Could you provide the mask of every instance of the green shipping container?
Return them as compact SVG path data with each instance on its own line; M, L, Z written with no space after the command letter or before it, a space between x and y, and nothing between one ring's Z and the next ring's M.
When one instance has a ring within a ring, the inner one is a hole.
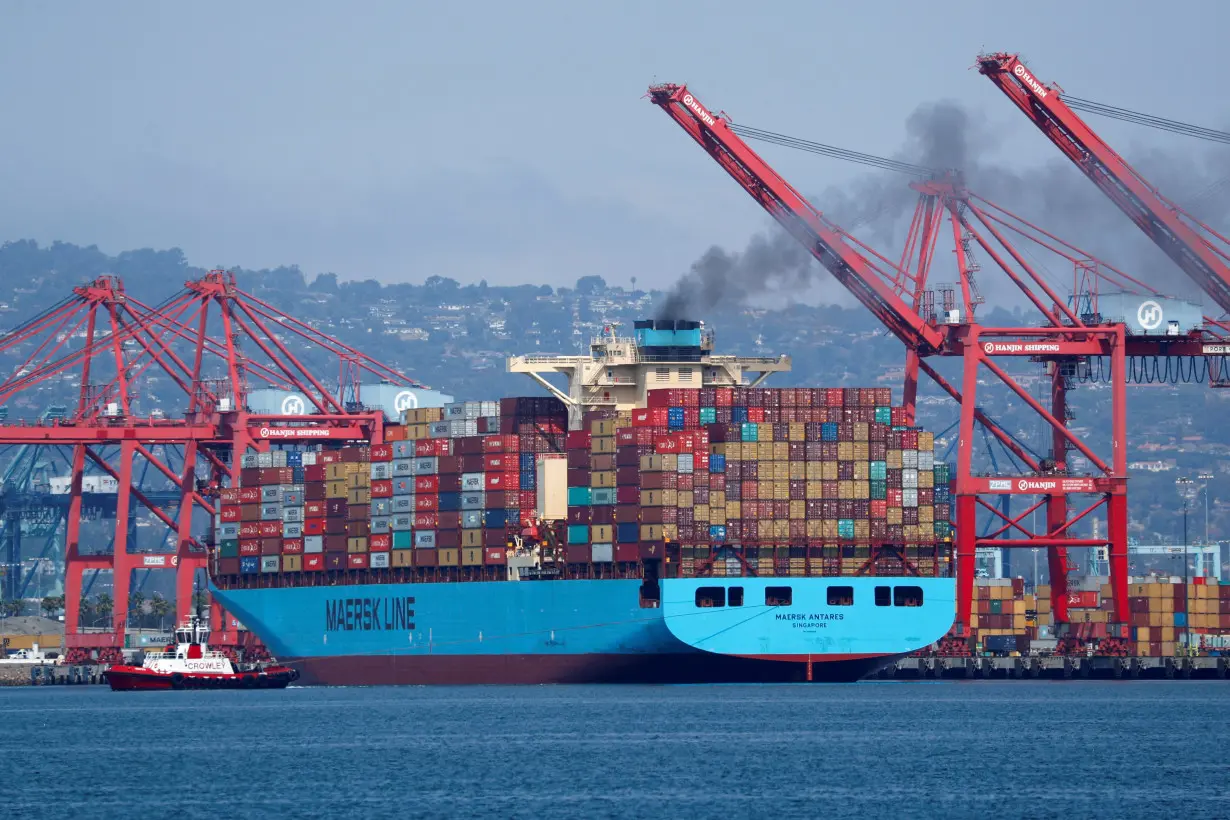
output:
M589 506L592 502L592 488L588 487L568 487L568 506Z
M1003 601L999 599L993 599L989 601L989 610L990 614L998 615L1003 613L1002 605Z
M615 504L615 492L614 488L592 488L591 499L592 504L598 506L612 505Z
M587 525L568 525L567 539L569 544L584 544L589 543L590 527Z
M703 425L716 423L716 408L712 407L701 407L699 410L699 423Z
M233 558L239 556L239 543L237 539L222 539L219 544L219 553L222 558Z
M742 442L758 442L758 424L751 422L744 422L741 426L741 436Z
M887 488L887 482L883 479L878 480L874 479L869 482L870 500L886 500L887 496L886 492Z
M876 423L891 425L891 407L875 407L875 419Z
M855 535L854 519L838 519L838 537L842 539L853 539Z
M399 549L408 549L413 547L413 533L410 531L394 531L392 534L392 548Z
M870 480L875 481L879 480L881 481L886 480L886 461L870 461Z

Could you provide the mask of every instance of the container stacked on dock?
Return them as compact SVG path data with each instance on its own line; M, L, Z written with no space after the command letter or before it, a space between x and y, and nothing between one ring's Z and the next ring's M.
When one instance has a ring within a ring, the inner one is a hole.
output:
M948 465L934 462L932 434L904 424L904 410L891 406L889 389L735 388L649 390L646 407L630 411L588 409L579 430L567 431L567 409L554 398L518 398L406 411L403 425L386 428L386 443L317 451L283 451L243 456L239 487L225 490L216 534L221 575L428 567L479 567L505 563L510 539L537 518L561 519L558 535L565 563L592 577L650 558L665 559L667 575L713 574L837 575L864 572L875 559L879 573L904 573L907 562L924 576L946 571L936 545L949 539ZM564 482L545 481L551 459L563 459ZM893 545L895 552L872 555L879 545Z
M1178 577L1142 579L1129 585L1128 600L1130 623L1114 624L1114 607L1111 587L1106 578L1092 577L1079 582L1084 587L1067 592L1068 623L1059 624L1055 619L1050 585L1038 585L1036 596L1025 592L1023 579L980 579L975 590L973 635L976 650L997 654L1028 651L1032 642L1045 637L1082 644L1092 642L1122 645L1125 652L1144 657L1171 657L1186 646L1218 650L1230 647L1230 585L1218 583L1215 579L1197 578L1186 584Z

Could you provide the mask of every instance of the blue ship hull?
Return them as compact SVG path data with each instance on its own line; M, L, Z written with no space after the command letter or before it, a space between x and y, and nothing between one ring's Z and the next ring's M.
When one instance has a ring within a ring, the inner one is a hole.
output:
M330 685L470 683L855 681L897 658L935 642L948 632L954 617L954 581L940 578L664 578L659 608L641 607L639 580L573 580L382 584L211 590L221 604L264 641L276 657L299 668L304 683ZM923 589L922 606L876 606L875 587L907 585ZM697 606L698 587L724 587L728 602L732 588L742 588L742 605ZM854 604L844 605L830 604L829 587L852 587ZM789 605L766 605L766 589L779 602L786 587Z

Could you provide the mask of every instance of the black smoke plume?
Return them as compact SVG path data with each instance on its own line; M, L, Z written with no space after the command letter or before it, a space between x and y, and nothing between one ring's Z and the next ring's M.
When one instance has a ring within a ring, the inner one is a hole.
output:
M1199 290L1127 217L1068 160L1058 155L1040 165L1014 170L998 158L1001 147L997 133L978 115L953 101L922 104L905 120L906 141L894 158L942 171L960 170L968 188L1105 260L1167 294L1199 300ZM757 234L741 253L711 246L676 284L657 311L658 318L701 318L714 307L734 308L774 296L780 299L805 298L848 303L850 299L793 237L775 225L767 234ZM1156 187L1215 228L1225 227L1230 213L1230 148L1167 142L1167 150L1134 146L1130 141L1119 150ZM832 222L853 233L891 259L896 258L917 199L904 175L877 171L840 188L830 188L811 200ZM989 304L1019 305L1020 293L976 245L973 252L983 265L978 281ZM1030 251L1030 261L1060 294L1070 291L1073 276L1071 264L1013 236L1014 245ZM931 282L953 281L952 269L933 268ZM941 248L952 243L946 234L940 240ZM1023 120L1015 127L1032 130Z

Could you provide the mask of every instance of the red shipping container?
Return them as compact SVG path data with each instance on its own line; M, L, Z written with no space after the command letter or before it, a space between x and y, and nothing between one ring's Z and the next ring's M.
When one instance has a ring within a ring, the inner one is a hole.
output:
M519 523L523 526L530 524L536 516L536 511L533 506L528 507L523 507L518 511Z
M322 451L317 454L317 465L327 465L341 462L341 452L334 450L329 451Z
M483 463L483 469L487 472L503 472L509 463L516 464L506 454L500 453L489 453L484 456Z
M393 447L389 444L373 444L370 448L370 461L375 462L386 462L393 460Z
M614 560L617 562L635 562L640 560L638 544L614 544Z
M218 573L222 575L234 575L239 573L240 569L240 563L238 558L223 558L218 560Z
M431 494L420 494L415 496L415 511L426 512L434 511L438 509L438 496Z
M501 491L506 490L505 473L486 473L484 481L486 491Z
M302 526L303 535L320 535L324 534L325 528L325 518L313 518L305 519Z
M265 538L260 539L261 549L261 554L267 556L278 555L281 551L281 539L277 538Z
M368 541L369 551L386 551L391 549L391 543L392 537L390 533L370 534Z
M304 512L305 518L323 518L325 514L325 505L323 501L306 501L304 505Z
M507 563L507 551L505 547L486 547L484 550L484 563L488 565L503 565Z
M321 553L316 553L312 554L305 554L302 565L304 571L323 571L325 564L325 556Z
M519 493L519 502L518 507L523 510L532 509L536 507L537 503L537 494L536 490L521 490Z
M304 542L302 538L294 539L283 539L281 551L284 554L299 554L303 553L304 547Z
M239 522L240 518L240 506L231 506L223 506L221 510L221 521L227 523Z
M223 505L237 505L241 503L239 499L239 487L223 488L220 492L220 500Z
M260 539L241 539L239 542L239 554L247 556L256 555L260 555L261 546Z
M419 476L414 479L414 489L415 493L438 493L440 488L439 476L432 475L426 476Z
M588 450L591 446L592 437L590 431L579 430L577 431L569 431L565 437L565 448L568 450Z
M1067 605L1074 608L1093 609L1097 609L1099 602L1099 594L1097 590L1091 591L1077 591L1069 592L1067 598Z
M282 533L282 521L261 521L258 526L258 532L261 537L280 537Z
M392 480L372 480L370 488L370 497L375 498L391 498L393 495L393 485Z
M347 566L351 569L364 569L369 567L369 557L367 553L349 553L347 556Z
M434 529L437 527L439 518L437 513L431 512L415 513L413 523L414 529Z
M501 453L505 452L504 443L504 437L500 435L489 435L482 438L482 451L485 453Z
M240 524L238 537L241 539L248 538L255 538L260 535L259 526L259 522L244 522Z
M239 500L240 504L260 504L260 491L259 487L245 487L239 489Z

